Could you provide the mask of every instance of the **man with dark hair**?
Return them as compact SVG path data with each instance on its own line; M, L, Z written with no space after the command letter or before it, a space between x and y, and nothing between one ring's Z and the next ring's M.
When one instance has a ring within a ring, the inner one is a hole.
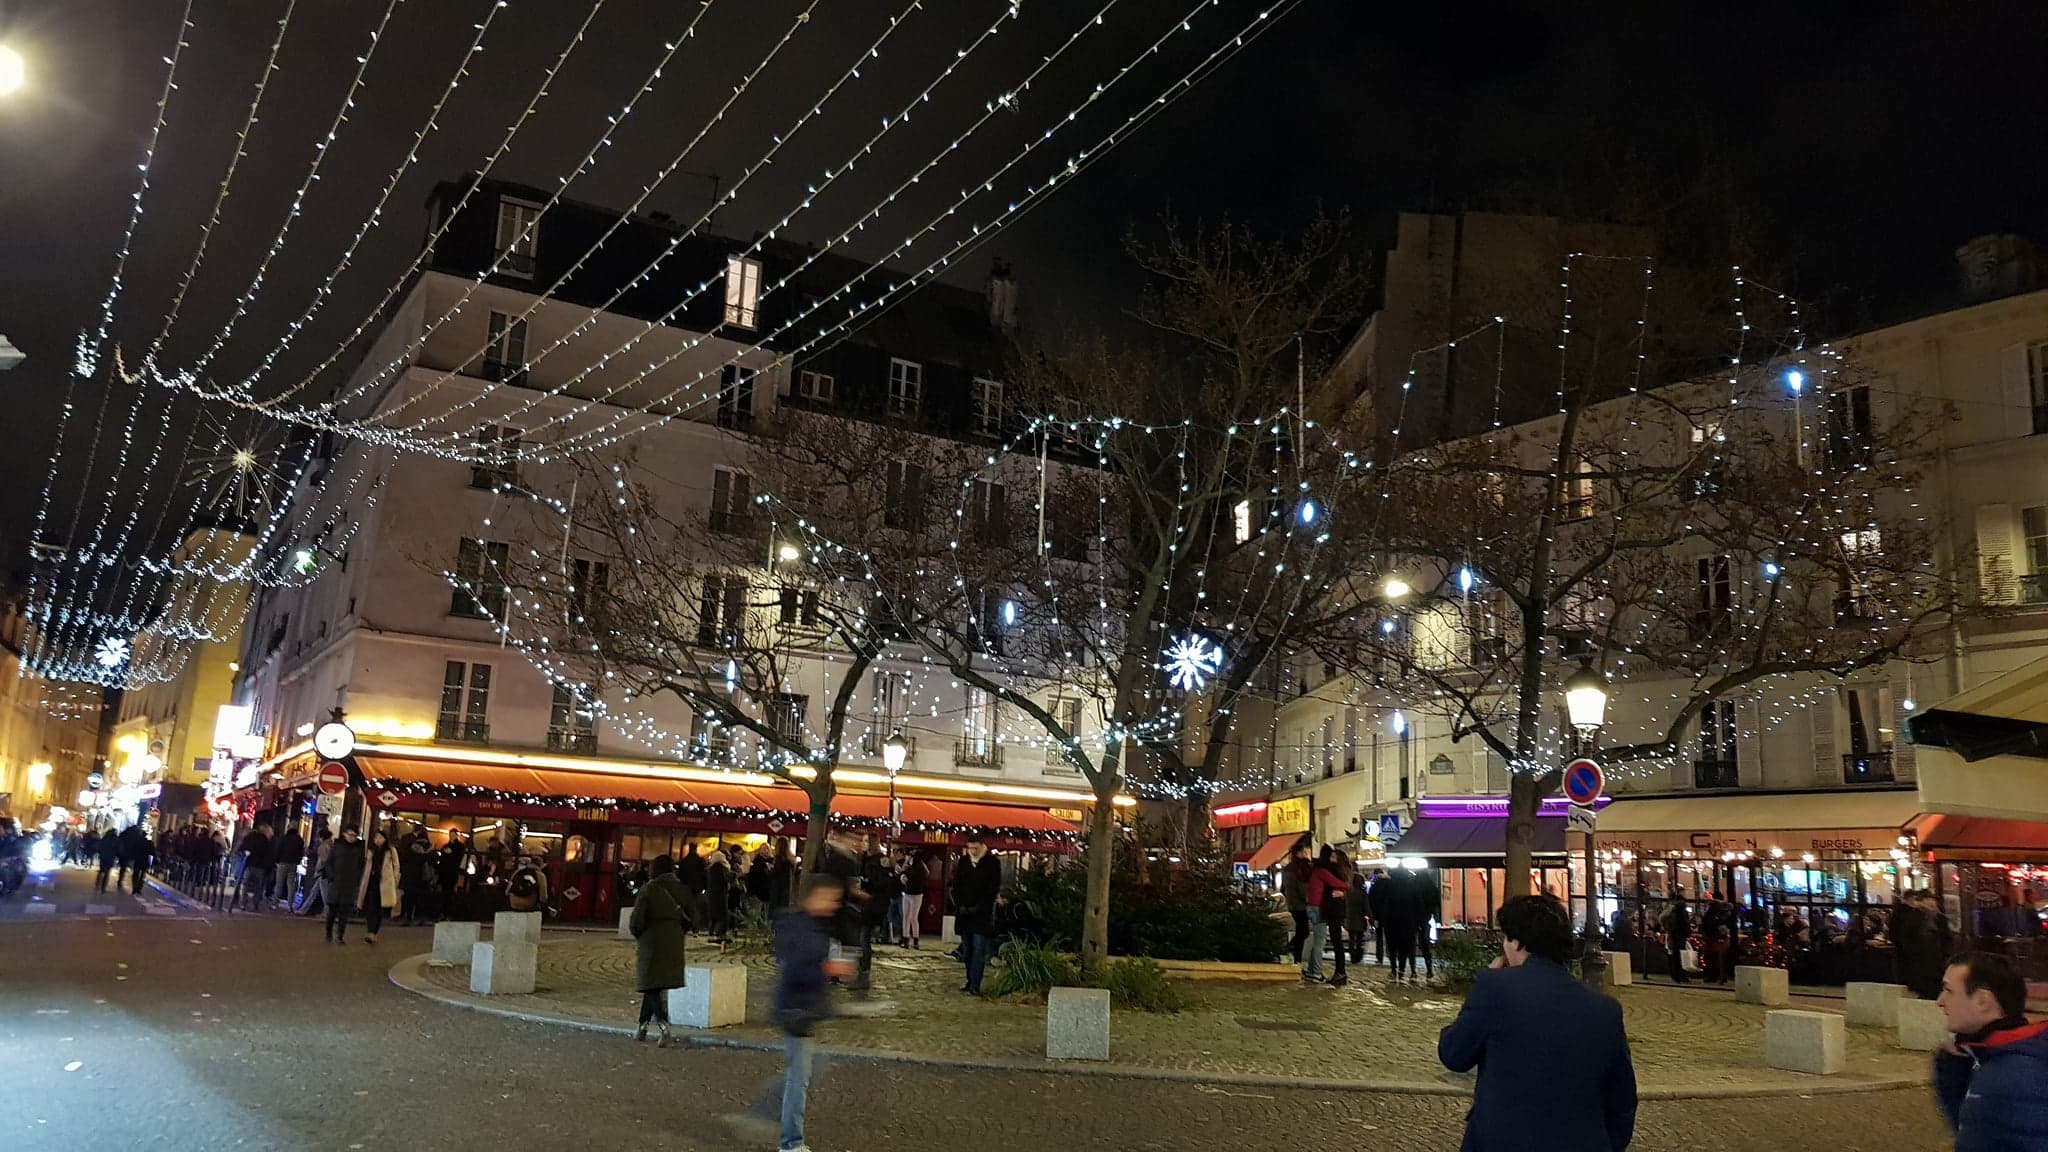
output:
M1956 1152L2010 1152L2048 1148L2048 1022L2029 1023L2025 1016L2026 984L2019 970L2004 956L1976 951L1956 958L1946 969L1937 1003L1953 1036L1934 1056L1934 1086L1946 1117L1956 1136Z
M1439 1060L1454 1073L1480 1069L1463 1145L1468 1150L1513 1148L1520 1152L1622 1152L1632 1140L1637 1101L1635 1077L1619 1004L1578 982L1564 966L1574 938L1568 912L1560 901L1546 894L1511 897L1498 912L1504 953L1475 981L1457 1018L1439 1034Z

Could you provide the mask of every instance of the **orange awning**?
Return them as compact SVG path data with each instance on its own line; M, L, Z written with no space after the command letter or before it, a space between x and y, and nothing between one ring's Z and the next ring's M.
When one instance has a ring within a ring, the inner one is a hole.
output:
M1254 852L1246 863L1250 872L1265 872L1285 858L1294 846L1303 841L1304 837L1302 833L1289 833L1270 837L1259 849Z
M734 831L799 831L808 814L808 798L799 789L618 773L590 772L380 756L357 756L373 806L389 810L503 813L553 819L589 818L594 810L607 810L615 822L708 825L715 822L738 823ZM1022 841L1074 836L1077 826L1042 809L947 800L901 799L901 821L910 830L975 828ZM833 800L833 815L878 822L888 820L888 802L885 796L842 794Z

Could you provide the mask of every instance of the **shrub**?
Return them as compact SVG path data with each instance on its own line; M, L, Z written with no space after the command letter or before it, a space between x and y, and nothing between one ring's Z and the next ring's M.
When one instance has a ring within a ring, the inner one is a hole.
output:
M1133 853L1120 853L1112 873L1108 942L1111 954L1169 959L1257 962L1273 960L1285 947L1286 929L1271 919L1271 905L1264 895L1239 889L1225 864L1196 864L1172 868L1154 865L1141 876ZM1050 945L1069 952L1079 951L1087 871L1077 863L1056 867L1038 867L1021 872L1015 881L1021 897L1032 904Z
M726 939L726 952L731 953L767 952L772 947L772 927L765 908L749 903L732 916Z
M1474 981L1478 973L1488 968L1501 953L1499 947L1476 933L1465 931L1446 931L1440 936L1436 946L1436 968L1447 986L1453 989L1467 989Z
M1148 957L1120 959L1108 965L1103 972L1101 987L1109 991L1115 1006L1155 1013L1176 1013L1188 1006L1188 999L1181 989L1171 981L1157 962Z
M998 954L999 965L988 977L984 992L991 997L1024 996L1043 997L1051 988L1081 986L1079 970L1072 956L1052 948L1021 946L1013 942L1003 944Z

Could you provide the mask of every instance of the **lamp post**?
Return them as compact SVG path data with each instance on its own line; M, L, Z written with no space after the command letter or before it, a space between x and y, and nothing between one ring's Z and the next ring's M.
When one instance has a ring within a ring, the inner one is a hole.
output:
M888 801L890 828L890 841L893 846L900 836L900 810L896 792L896 779L906 761L909 748L899 729L892 732L882 745L883 760L888 774Z
M1588 754L1596 747L1598 732L1603 725L1609 695L1604 677L1593 669L1589 657L1563 684L1567 715L1572 732L1570 753L1574 759ZM1597 898L1598 876L1595 857L1595 834L1589 830L1585 835L1585 916L1582 940L1581 977L1588 983L1598 983L1605 965L1597 923Z

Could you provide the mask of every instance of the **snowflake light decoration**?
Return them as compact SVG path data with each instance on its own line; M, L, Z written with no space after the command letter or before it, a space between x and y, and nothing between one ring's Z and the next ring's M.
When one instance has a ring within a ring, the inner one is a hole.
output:
M106 637L101 640L96 650L94 659L100 666L110 669L117 668L126 663L130 654L130 644L128 640L116 637Z
M1185 691L1196 691L1201 689L1208 678L1220 670L1223 660L1223 651L1206 637L1199 634L1190 634L1177 639L1164 651L1165 667L1169 674L1170 683L1176 688Z

